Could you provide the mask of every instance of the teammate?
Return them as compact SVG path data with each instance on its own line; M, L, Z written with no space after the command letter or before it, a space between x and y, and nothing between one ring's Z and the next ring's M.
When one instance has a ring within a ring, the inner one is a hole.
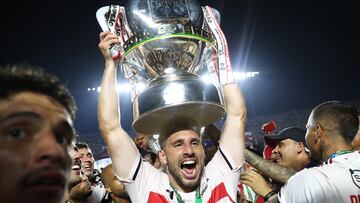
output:
M116 89L116 67L109 51L111 45L118 42L117 37L109 32L102 32L100 36L99 47L105 59L105 65L99 101L99 124L101 132L108 147L115 171L125 185L132 202L223 202L235 202L238 182L240 174L240 168L244 161L244 131L246 120L246 109L244 100L236 84L228 84L224 86L224 90L227 113L227 119L220 140L219 150L208 164L204 167L205 154L199 133L190 128L186 120L176 122L169 131L162 133L163 142L160 142L162 149L159 154L161 162L165 167L167 174L161 172L146 162L143 162L137 149L128 134L121 128Z

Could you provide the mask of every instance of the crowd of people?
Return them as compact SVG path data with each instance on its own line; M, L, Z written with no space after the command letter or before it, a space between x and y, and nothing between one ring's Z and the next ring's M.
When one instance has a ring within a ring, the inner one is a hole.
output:
M32 202L41 203L53 203L76 202L85 203L174 202L213 202L307 202L360 203L360 152L359 113L356 108L337 101L327 101L314 107L308 117L308 121L304 125L306 129L289 126L278 133L265 135L264 139L272 148L270 156L265 156L260 152L244 144L247 109L240 89L234 82L223 85L227 115L224 128L220 130L211 125L206 128L207 140L203 139L202 133L186 119L169 119L167 128L161 131L159 138L160 150L155 154L150 153L148 135L139 134L134 140L121 126L120 108L118 95L116 91L116 77L117 69L109 50L111 45L118 42L118 38L109 32L101 32L99 47L105 59L105 65L99 98L98 117L101 134L107 146L112 163L100 170L94 168L95 161L92 150L87 143L77 142L77 134L74 128L74 121L77 108L74 99L65 86L60 83L56 77L39 68L27 66L11 66L0 68L0 170L0 203ZM203 148L208 140L212 143L210 147Z

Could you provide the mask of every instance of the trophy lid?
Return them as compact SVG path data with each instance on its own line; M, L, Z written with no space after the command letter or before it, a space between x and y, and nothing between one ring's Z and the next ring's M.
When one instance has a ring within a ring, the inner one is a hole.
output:
M189 25L195 27L201 28L203 21L203 16L201 7L196 0L129 0L126 5L127 10L126 15L129 25L133 32L144 33L150 32L153 36L165 34L171 32L173 33L177 31L172 28L176 28L173 25L179 24L184 25Z

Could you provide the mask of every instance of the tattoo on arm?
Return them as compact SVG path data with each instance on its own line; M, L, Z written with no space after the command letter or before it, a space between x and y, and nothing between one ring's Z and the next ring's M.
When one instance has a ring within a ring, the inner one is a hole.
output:
M288 168L264 159L263 158L248 150L245 150L245 158L246 162L247 162L261 172L267 176L280 183L283 184L293 175L297 172L294 169Z

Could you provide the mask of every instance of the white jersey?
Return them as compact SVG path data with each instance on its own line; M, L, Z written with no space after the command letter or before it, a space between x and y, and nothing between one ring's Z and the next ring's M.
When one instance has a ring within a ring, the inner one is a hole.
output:
M360 151L355 151L355 152L339 155L326 161L320 166L302 170L291 177L279 193L278 198L281 203L290 203L294 202L299 203L307 202L320 203L360 203Z
M88 203L98 203L102 200L106 193L106 191L102 183L100 184L98 184L94 186L91 186L91 188L92 192L90 196L88 197L87 198L85 202Z
M93 182L91 186L91 191L92 191L91 195L87 198L85 202L88 203L98 203L102 200L106 193L106 191L102 182L101 183L100 172L96 170L95 169L94 174L95 179Z
M231 159L227 158L225 151L219 149L211 160L204 169L200 184L200 189L199 191L202 198L202 202L213 203L221 203L236 202L237 186L240 174L240 167L236 167ZM176 195L170 185L168 175L158 170L148 163L143 161L139 155L139 159L133 168L130 178L127 180L122 180L133 203L170 203L168 202L176 203L177 201ZM195 192L183 193L179 192L180 195L185 202L195 202Z

